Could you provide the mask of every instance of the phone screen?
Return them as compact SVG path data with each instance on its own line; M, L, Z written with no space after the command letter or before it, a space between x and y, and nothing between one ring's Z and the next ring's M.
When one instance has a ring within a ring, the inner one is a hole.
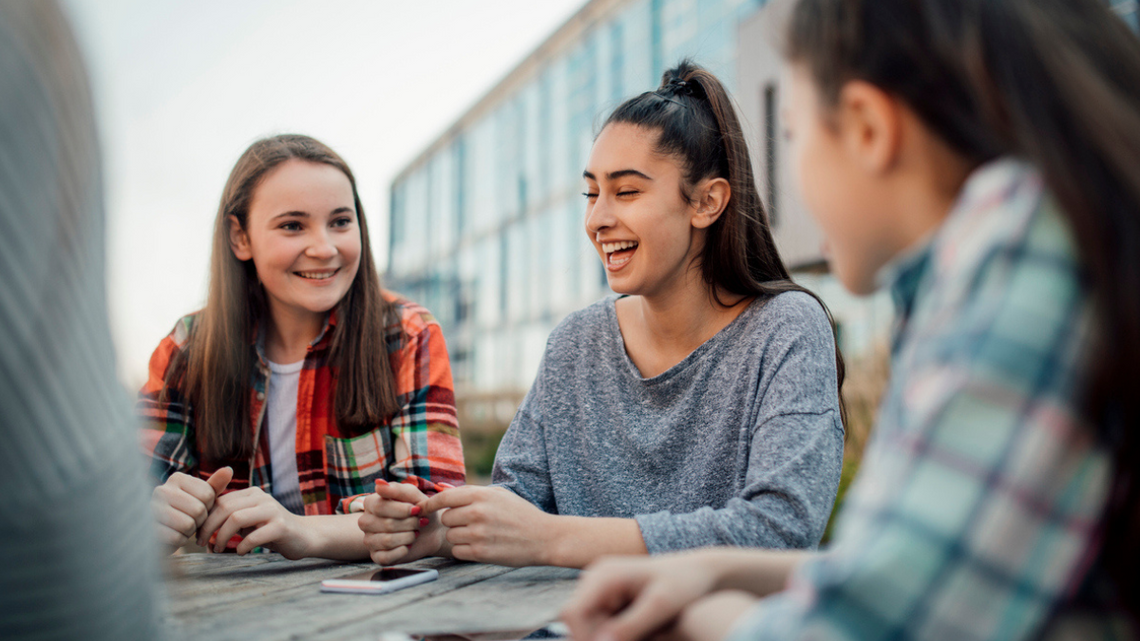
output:
M424 573L425 571L421 570L402 568L383 568L376 570L371 570L358 574L346 577L339 580L362 581L369 581L384 582Z

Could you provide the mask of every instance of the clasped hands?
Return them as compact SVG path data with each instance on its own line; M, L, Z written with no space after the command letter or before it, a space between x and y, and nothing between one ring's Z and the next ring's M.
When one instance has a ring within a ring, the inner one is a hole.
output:
M372 560L381 566L404 563L428 556L439 556L511 566L544 564L549 546L546 541L552 517L509 490L496 487L438 485L443 490L430 498L414 485L377 480L375 493L364 499L364 512L358 522Z
M216 532L214 552L222 552L234 534L244 537L237 549L237 554L245 554L260 546L268 548L290 559L306 557L309 543L301 517L290 512L274 498L256 486L222 495L234 475L231 467L225 467L213 473L206 481L183 473L175 473L153 491L151 502L158 525L159 540L174 550L195 539L203 547Z

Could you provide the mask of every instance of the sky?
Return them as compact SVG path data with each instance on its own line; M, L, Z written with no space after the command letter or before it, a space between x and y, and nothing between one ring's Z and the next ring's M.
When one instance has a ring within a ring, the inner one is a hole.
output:
M284 132L304 133L322 140L344 157L356 176L378 265L386 265L388 186L398 172L584 4L584 0L239 0L62 0L89 65L103 152L107 211L107 266L109 310L121 381L134 389L145 380L149 356L178 318L201 307L205 299L211 233L224 182L241 152L257 138Z

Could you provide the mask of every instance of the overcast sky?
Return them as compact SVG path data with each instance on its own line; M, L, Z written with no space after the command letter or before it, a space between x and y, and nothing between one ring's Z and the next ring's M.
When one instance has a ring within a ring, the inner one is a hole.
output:
M344 157L356 175L379 265L386 264L388 184L397 172L581 6L585 0L334 0L63 0L87 57L94 88L103 151L107 200L109 305L121 377L131 388L143 382L150 353L179 317L204 303L211 229L225 179L240 153L255 139L278 132L303 132L324 141Z

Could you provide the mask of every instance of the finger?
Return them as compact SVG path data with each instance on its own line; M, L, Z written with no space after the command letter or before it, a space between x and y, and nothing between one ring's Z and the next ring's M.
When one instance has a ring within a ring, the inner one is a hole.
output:
M645 637L656 630L675 620L680 613L684 604L670 597L670 593L664 585L659 583L651 583L637 595L631 604L615 616L612 621L601 626L600 632L616 641L636 641Z
M203 523L198 529L198 544L203 546L220 526L236 511L249 508L260 503L265 495L259 491L251 491L256 488L247 488L247 489L229 493L219 498Z
M438 511L444 508L455 508L469 505L477 500L487 488L476 486L463 486L438 493L421 503L426 514Z
M226 466L214 472L206 481L206 482L213 491L213 495L207 504L207 508L212 507L214 500L225 491L232 479L234 474L232 467Z
M364 539L365 545L369 550L380 551L388 551L403 547L410 547L418 537L418 532L407 532L395 534L374 534L366 535Z
M483 510L479 509L477 505L467 505L467 506L456 508L449 508L442 512L439 518L441 523L450 528L456 528L469 526L482 519L485 515Z
M204 480L182 473L175 473L168 479L167 484L177 489L184 491L205 504L209 507L212 503L216 494L211 486Z
M165 525L161 524L157 527L157 537L162 544L176 548L182 547L189 540L188 537Z
M366 512L382 518L403 519L418 515L423 511L421 507L408 502L386 498L378 493L366 496L363 506Z
M469 561L477 561L476 555L471 545L457 545L452 547L452 555L455 559Z
M192 536L192 530L196 530L196 524L191 516L170 507L164 507L156 513L156 521L161 525L167 527L183 536Z
M407 483L389 483L378 480L376 484L376 494L391 501L398 501L409 504L415 505L428 498L417 486Z
M283 526L276 522L271 521L263 526L255 529L245 534L243 540L238 545L236 551L238 555L244 555L249 553L258 547L266 547L278 540L284 532Z
M217 531L217 537L215 541L215 552L222 552L230 539L234 537L241 529L260 526L269 521L273 514L272 510L260 505L234 511Z
M365 512L358 520L358 527L366 533L381 533L410 532L419 529L422 525L422 517L414 517L401 519L381 518L369 512Z
M195 530L204 523L208 515L208 510L206 505L196 497L186 492L176 488L166 488L160 487L159 490L163 490L160 495L161 500L169 507L190 517L195 522Z
M370 553L370 558L376 563L381 566L394 564L408 554L409 549L406 545L387 551L374 551Z
M564 609L561 616L571 629L573 639L588 639L595 638L599 628L629 604L636 596L643 582L630 578L630 575L610 567L599 568L591 566L582 576L579 585L570 601Z
M464 526L460 527L449 527L445 534L447 541L453 545L471 545L486 539L481 534L482 530L469 526Z

